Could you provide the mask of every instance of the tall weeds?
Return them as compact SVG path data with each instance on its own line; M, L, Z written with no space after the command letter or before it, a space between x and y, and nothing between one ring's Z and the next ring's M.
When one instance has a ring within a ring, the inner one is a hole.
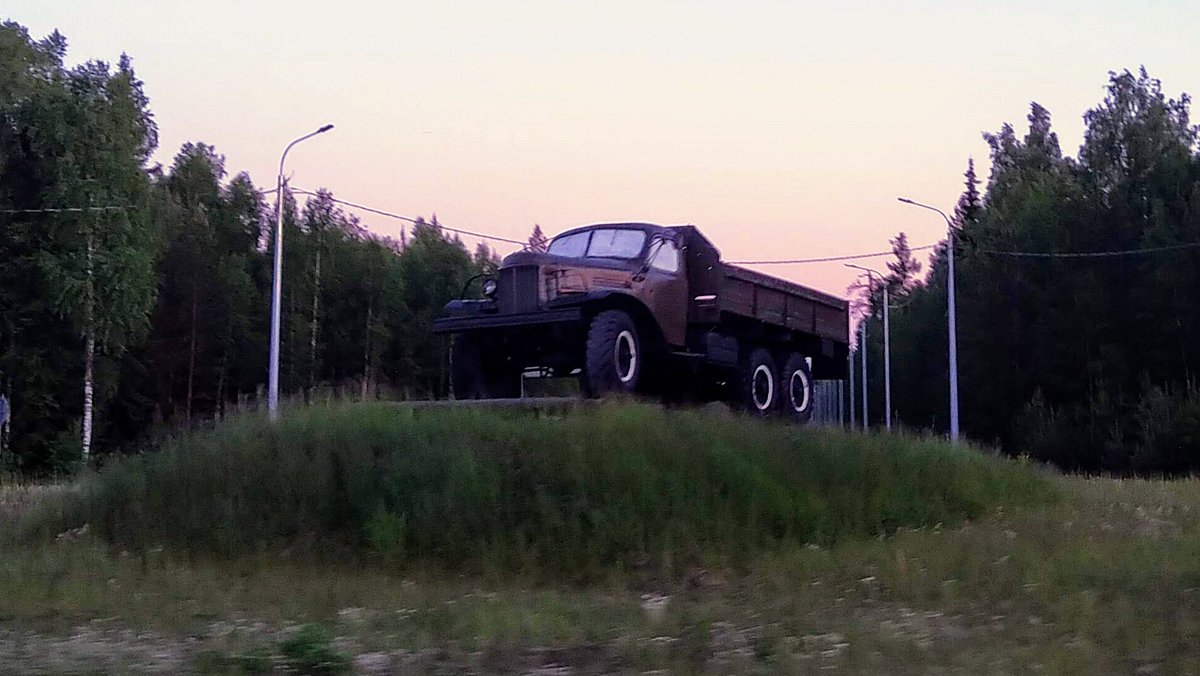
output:
M767 549L885 533L897 528L962 522L998 506L1030 504L1052 497L1050 484L1031 468L933 440L797 428L700 411L673 412L640 405L616 405L553 417L518 411L440 410L413 412L381 404L295 410L273 425L258 417L236 419L215 430L189 436L156 453L120 462L89 478L55 508L43 512L34 528L46 534L87 524L109 542L128 548L166 547L193 555L239 556L264 551L438 562L442 565L546 569L568 574L642 565L676 567L712 557L735 558Z

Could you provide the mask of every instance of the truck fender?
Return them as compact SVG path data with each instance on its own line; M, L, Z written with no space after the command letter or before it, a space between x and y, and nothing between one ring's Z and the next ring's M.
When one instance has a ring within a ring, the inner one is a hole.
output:
M616 289L594 290L577 296L578 302L583 308L585 318L590 322L590 318L603 311L612 309L625 311L631 316L643 334L643 338L651 340L652 344L665 345L665 340L660 326L648 307L638 299L630 294Z

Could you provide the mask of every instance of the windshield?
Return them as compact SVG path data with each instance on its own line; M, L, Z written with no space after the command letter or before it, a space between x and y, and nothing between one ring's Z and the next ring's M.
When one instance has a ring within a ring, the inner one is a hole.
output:
M592 231L591 240L587 250L587 257L602 257L624 259L630 259L635 258L641 254L646 236L643 231L632 229L600 229Z
M555 238L550 244L547 250L549 254L566 257L583 257L585 253L590 235L590 232L581 232Z
M642 252L646 237L645 232L639 229L619 228L602 228L556 237L548 247L548 253L559 256L576 258L585 257L627 259L637 258Z

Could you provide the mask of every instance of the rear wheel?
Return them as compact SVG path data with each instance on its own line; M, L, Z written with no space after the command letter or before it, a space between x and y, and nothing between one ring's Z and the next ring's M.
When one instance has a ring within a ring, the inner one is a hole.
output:
M787 415L791 416L799 424L807 423L811 418L814 400L814 391L812 374L807 362L804 357L796 353L792 353L788 356L781 374L782 393L779 398L780 404Z
M599 313L592 321L588 333L586 346L585 383L587 393L592 396L599 396L610 393L633 393L638 390L643 370L644 354L636 326L629 314L619 310L610 310Z
M733 398L734 405L741 410L757 415L766 416L776 412L780 390L777 366L769 352L762 348L756 348L750 352L740 365Z
M521 393L521 369L498 350L489 349L485 337L479 334L464 333L454 336L451 349L451 387L455 399L517 398Z

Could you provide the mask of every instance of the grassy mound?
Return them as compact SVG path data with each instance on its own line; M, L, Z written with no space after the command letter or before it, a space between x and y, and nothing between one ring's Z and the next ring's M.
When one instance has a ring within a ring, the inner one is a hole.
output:
M1034 469L935 441L798 428L703 411L667 412L643 405L614 405L558 416L540 416L530 412L463 409L410 412L383 404L295 410L273 426L256 417L237 419L216 430L192 435L157 453L120 462L91 477L40 519L43 532L59 532L86 524L110 543L129 548L164 546L193 555L237 556L281 549L428 561L446 565L585 572L609 567L647 564L675 567L698 560L737 557L768 549L880 534L901 527L957 523L1001 506L1017 506L1052 499L1054 489Z

